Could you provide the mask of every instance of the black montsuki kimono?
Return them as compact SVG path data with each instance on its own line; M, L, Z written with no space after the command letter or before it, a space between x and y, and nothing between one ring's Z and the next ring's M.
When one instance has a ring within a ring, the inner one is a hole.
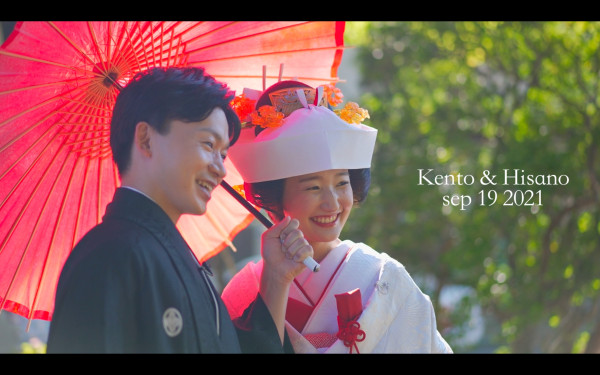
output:
M117 188L113 202L108 205L102 222L87 233L73 250L63 268L57 288L55 308L50 327L47 349L48 353L190 353L292 352L288 337L282 346L274 323L260 295L241 319L232 322L223 303L207 275L209 271L206 266L198 264L189 247L173 223L160 207L142 194L126 188Z

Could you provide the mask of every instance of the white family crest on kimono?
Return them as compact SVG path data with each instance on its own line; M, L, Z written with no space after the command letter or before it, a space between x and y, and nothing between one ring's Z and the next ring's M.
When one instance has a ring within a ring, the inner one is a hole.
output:
M451 353L452 349L438 332L433 307L429 297L420 290L403 265L386 254L377 252L365 244L345 240L322 260L320 272L314 273L307 269L300 274L290 288L290 298L304 304L312 305L312 310L301 328L286 319L286 329L295 351L301 353ZM229 283L223 291L223 299L233 319L240 314L257 293L262 269L262 261L247 264ZM335 295L351 291L357 288L361 291L363 311L356 322L365 335L350 344L335 338L338 333L338 314ZM334 337L320 348L318 338L326 334Z

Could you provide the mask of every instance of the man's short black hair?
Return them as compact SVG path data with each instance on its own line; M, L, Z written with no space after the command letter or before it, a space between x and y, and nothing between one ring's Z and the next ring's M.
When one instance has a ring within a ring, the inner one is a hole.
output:
M145 121L162 135L168 133L170 121L175 120L194 122L203 120L210 116L213 110L218 107L224 111L229 127L230 145L233 145L239 136L241 127L239 118L229 105L235 94L224 84L215 80L212 76L206 74L203 68L192 67L172 68L153 68L136 74L131 81L119 94L114 107L111 124L110 141L113 157L121 175L129 168L134 134L137 123Z

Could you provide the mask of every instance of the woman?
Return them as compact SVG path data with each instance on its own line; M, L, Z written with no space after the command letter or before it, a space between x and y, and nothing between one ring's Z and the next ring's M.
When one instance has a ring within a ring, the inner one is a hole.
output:
M369 114L355 106L354 112L347 107L337 114L326 106L322 88L314 89L300 82L283 81L269 88L260 96L250 117L252 124L244 128L237 144L230 149L229 155L245 181L244 188L247 199L266 210L276 223L289 216L300 221L299 229L313 249L315 261L320 262L320 270L316 273L307 268L295 278L290 288L286 316L286 330L297 353L430 353L453 352L437 330L434 311L429 297L422 293L402 264L364 244L338 238L353 206L365 200L369 187L371 161L377 130L359 123ZM232 318L239 316L256 294L263 266L262 261L247 264L224 288L222 296ZM281 237L282 243L298 239Z

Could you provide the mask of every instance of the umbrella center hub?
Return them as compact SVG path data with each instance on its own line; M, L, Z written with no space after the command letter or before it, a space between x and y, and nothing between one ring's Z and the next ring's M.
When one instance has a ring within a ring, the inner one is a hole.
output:
M113 86L120 87L117 81L120 76L118 69L108 62L104 62L103 64L97 64L93 67L93 71L97 76L97 82L101 83L104 87L109 88Z
M107 72L109 73L105 74L105 77L102 82L104 86L108 88L112 86L112 85L116 85L118 76L118 73L114 72Z

